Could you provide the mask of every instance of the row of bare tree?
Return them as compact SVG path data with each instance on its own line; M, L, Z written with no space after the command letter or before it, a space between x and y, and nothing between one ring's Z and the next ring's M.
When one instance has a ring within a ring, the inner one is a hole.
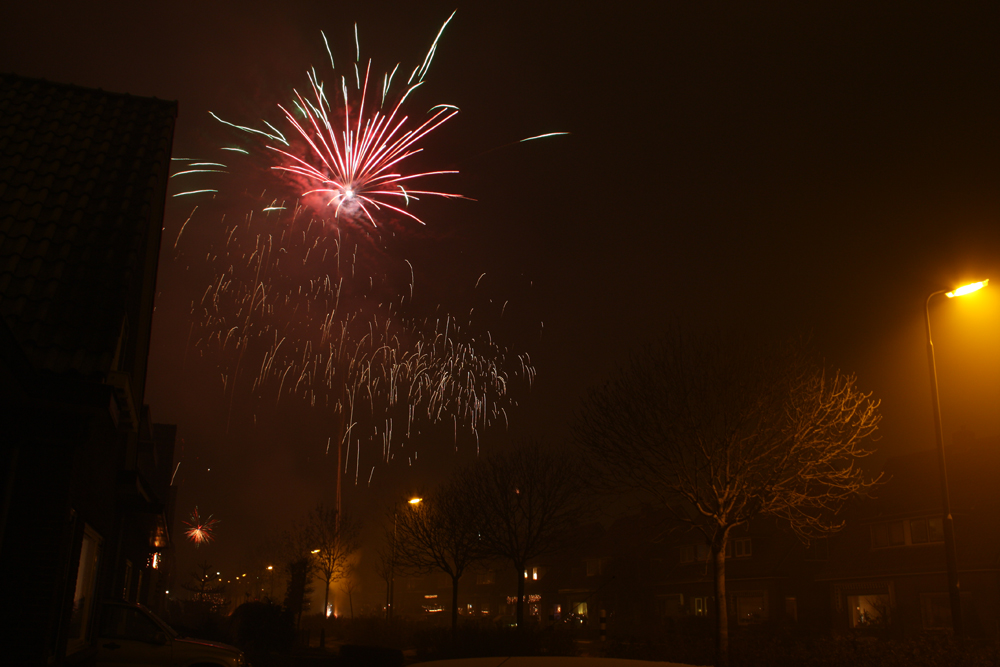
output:
M523 628L524 612L524 573L529 562L561 546L573 533L583 511L579 490L580 472L558 450L544 449L536 444L524 444L482 458L460 471L418 505L398 513L394 518L394 530L389 539L396 568L413 573L443 572L452 580L451 620L453 629L457 626L459 581L472 564L487 560L502 560L515 570L517 583L516 623Z
M614 494L634 490L670 514L677 523L700 531L711 550L715 589L716 665L728 665L728 627L725 576L726 544L733 530L763 516L782 522L804 542L839 530L844 524L838 515L846 500L868 493L879 481L860 468L859 461L873 452L867 445L880 423L879 402L858 388L855 376L830 370L800 342L780 345L754 341L744 333L693 337L677 333L633 356L630 364L589 395L576 423L575 438L589 464L592 484Z
M714 575L717 665L728 665L728 627L725 580L725 546L733 530L759 517L774 517L805 541L840 529L839 513L846 500L867 492L879 482L858 466L879 423L878 401L858 388L855 376L829 370L799 345L752 344L733 336L686 337L676 334L638 353L604 385L592 390L578 412L572 444L557 449L527 443L480 458L429 494L421 503L391 513L384 575L390 586L393 573L446 573L452 580L451 626L457 624L459 581L472 565L483 560L504 560L517 573L517 626L524 624L524 572L532 561L562 546L585 517L594 489L658 505L679 523L699 530L711 550ZM357 526L342 519L331 509L318 505L299 528L286 536L299 562L328 587L345 576L349 554L357 548Z

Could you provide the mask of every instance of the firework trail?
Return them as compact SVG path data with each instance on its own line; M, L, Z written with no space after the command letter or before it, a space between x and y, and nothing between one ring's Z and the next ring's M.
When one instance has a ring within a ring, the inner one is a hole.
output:
M220 521L213 519L211 514L207 519L201 519L197 505L190 516L190 521L182 522L189 527L185 532L185 535L198 546L204 543L214 540L213 530L215 525Z

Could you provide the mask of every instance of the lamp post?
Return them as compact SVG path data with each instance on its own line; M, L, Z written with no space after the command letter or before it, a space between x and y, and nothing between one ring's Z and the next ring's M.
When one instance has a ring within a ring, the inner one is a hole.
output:
M988 280L966 285L952 291L942 290L931 293L927 298L925 304L925 316L928 358L930 373L932 397L932 407L939 462L939 470L942 498L943 526L947 572L948 589L952 619L953 634L957 637L963 636L964 632L961 613L960 586L957 564L957 556L953 518L951 510L944 445L935 357L930 325L929 306L930 301L935 295L944 294L949 298L965 295L983 288L988 284Z
M390 569L388 587L388 596L386 608L386 617L387 621L391 619L393 615L394 591L394 577L396 553L397 528L398 508L398 501L394 507L394 513L393 536L390 563ZM407 503L414 507L422 501L422 498L415 498L408 499Z

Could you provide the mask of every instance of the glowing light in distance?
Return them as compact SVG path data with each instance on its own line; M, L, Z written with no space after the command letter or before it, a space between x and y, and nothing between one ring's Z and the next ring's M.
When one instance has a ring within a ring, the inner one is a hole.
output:
M413 498L408 500L408 504L414 505L418 504L422 502L422 498Z

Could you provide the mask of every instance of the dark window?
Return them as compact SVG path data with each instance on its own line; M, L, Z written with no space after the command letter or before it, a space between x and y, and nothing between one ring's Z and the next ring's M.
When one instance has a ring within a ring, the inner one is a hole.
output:
M752 538L735 538L727 541L726 550L726 557L731 558L735 557L740 558L752 556Z
M829 559L829 544L827 538L816 538L811 540L808 549L807 547L806 558L810 560L824 561Z
M928 541L933 542L939 542L944 540L943 529L943 521L941 517L933 517L927 519L928 527Z
M902 521L889 522L871 525L872 548L881 548L901 545L905 544L904 526Z
M952 627L951 616L950 600L947 593L940 593L936 594L921 594L920 598L921 610L921 619L923 628L928 630L949 629Z
M759 623L765 620L764 597L761 593L761 595L742 595L736 598L735 603L738 623L741 625Z
M735 541L734 548L735 555L737 558L744 557L750 557L752 554L752 549L751 538L743 538Z

